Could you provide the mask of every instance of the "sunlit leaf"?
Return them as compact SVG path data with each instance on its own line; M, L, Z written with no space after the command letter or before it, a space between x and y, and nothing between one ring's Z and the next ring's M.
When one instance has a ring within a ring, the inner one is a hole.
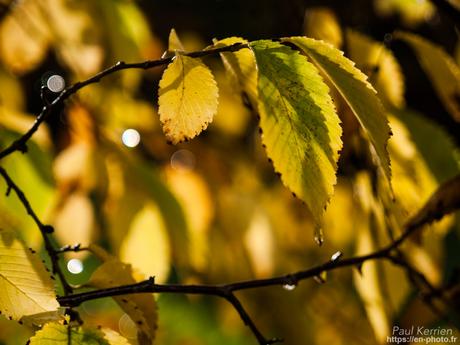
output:
M244 244L247 249L250 261L256 277L268 277L273 273L275 252L274 238L270 222L267 215L259 209L253 216L244 238Z
M236 86L238 90L243 91L247 96L250 102L254 108L257 108L257 72L254 55L249 49L245 48L234 52L221 53L220 55L227 73L231 79L232 83ZM238 43L247 43L247 40L239 37L232 37L213 42L215 47L227 46Z
M390 331L390 318L388 312L389 305L385 299L382 289L381 275L379 263L374 261L367 261L359 269L354 271L353 276L353 280L356 288L363 302L370 323L373 329L378 342L384 342ZM358 176L356 184L362 206L367 215L366 218L367 222L362 222L360 228L357 238L357 242L356 255L364 255L377 250L376 241L379 235L383 230L382 209L377 206L372 194L369 178L366 175L362 174Z
M443 182L460 173L460 157L458 153L452 137L440 126L426 117L410 109L398 111L392 110L393 115L396 115L398 119L405 124L407 129L410 133L411 138L417 148L417 150L423 157L426 163L439 182ZM432 140L427 140L428 137Z
M200 270L205 269L208 262L208 244L209 246L208 230L214 215L214 206L210 190L204 179L198 174L190 170L167 169L166 173L168 185L177 198L184 210L188 225L189 232L190 260L195 269Z
M222 72L220 73L216 73L216 77L219 87L219 101L217 113L213 122L213 126L209 130L219 130L224 133L236 136L240 136L244 134L251 116L249 109L244 105L243 100L240 94L235 92L235 89L240 91L240 87L235 88L230 79Z
M376 88L381 99L396 107L400 108L404 106L405 101L404 96L405 89L404 78L399 64L390 50L386 48L383 44L375 41L363 34L353 30L349 29L346 32L347 46L350 59L354 61L361 70L365 71Z
M451 56L445 52L443 48L417 35L406 32L396 32L395 38L401 39L413 48L421 66L430 79L439 97L448 111L457 122L460 122L460 104L459 100L460 94L460 69Z
M97 43L102 41L100 37L100 27L94 24L90 14L87 4L80 2L77 4L71 4L64 0L49 0L44 2L46 3L46 12L53 36L54 45L58 58L63 62L80 78L87 77L95 73L100 69L104 56L104 52L101 45Z
M165 135L174 144L193 138L206 128L213 118L217 110L218 98L218 90L213 76L209 68L198 59L185 56L178 54L165 71L159 85L159 113Z
M101 330L104 334L104 338L107 340L110 345L128 345L130 344L128 340L117 332L109 328L102 328Z
M185 269L188 265L189 257L187 224L184 213L178 201L160 177L157 171L148 165L142 162L125 161L124 166L126 176L129 180L128 187L140 192L142 197L146 200L153 201L160 213L166 227L172 256L172 261L176 266L179 271ZM124 205L123 199L121 204Z
M426 21L433 16L435 12L435 8L431 2L427 0L374 0L374 2L377 12L378 13L384 16L399 15L403 21L407 26L415 26Z
M304 30L305 35L312 38L325 41L340 49L342 45L342 32L339 21L335 14L330 8L324 7L315 7L311 8L308 8L305 13Z
M53 283L48 272L37 255L27 248L16 236L15 232L0 228L0 311L5 315L15 320L20 320L23 316L56 310L59 306L55 294Z
M68 345L69 343L75 345L107 345L112 344L116 345L118 343L110 343L106 338L105 340L104 335L101 331L94 329L88 329L81 327L73 327L69 328L69 326L57 323L48 323L29 340L29 345Z
M325 208L332 193L336 178L338 151L341 147L341 127L326 85L318 73L316 68L297 52L279 43L268 41L256 41L250 45L256 57L259 77L258 81L260 125L263 132L262 137L268 156L272 159L275 170L280 173L283 183L302 200L305 201L316 221L320 223Z
M94 237L94 228L95 224L93 207L87 195L82 192L75 192L64 199L62 204L57 208L53 223L54 224L56 237L61 245L77 243L87 246ZM80 253L80 255L85 255L86 253Z
M355 67L353 62L343 56L343 53L325 42L315 40L304 37L283 38L284 41L292 43L298 46L330 80L338 90L348 104L363 128L374 148L379 165L383 174L390 184L391 177L390 162L388 153L386 149L387 142L390 136L390 130L384 109L371 84L367 81L367 77L360 70Z
M179 50L183 51L184 49L184 47L176 32L174 28L170 31L168 42L168 50L172 52L176 51L174 50Z
M138 339L141 344L150 344L154 341L157 324L157 310L155 300L152 294L129 294L131 295L118 296L112 297L128 315L133 321L138 329ZM130 265L122 262L115 257L111 255L99 246L92 244L89 249L103 262L92 275L89 282L90 285L99 288L105 288L136 283L139 279L135 279L135 273Z
M146 276L155 276L159 282L163 282L167 280L169 269L171 254L165 225L159 210L151 204L147 205L135 215L122 243L120 250L120 259L130 263Z
M46 55L50 41L50 35L48 26L37 2L33 1L22 1L15 5L13 10L0 22L0 59L7 68L17 73L24 73L34 69L42 60Z

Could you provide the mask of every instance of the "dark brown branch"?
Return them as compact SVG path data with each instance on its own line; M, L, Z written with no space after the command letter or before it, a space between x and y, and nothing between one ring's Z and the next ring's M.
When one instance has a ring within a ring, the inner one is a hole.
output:
M4 168L0 166L0 174L6 182L7 186L7 194L9 194L11 190L14 191L20 201L24 207L27 213L33 220L39 229L42 235L44 242L46 250L51 260L53 274L57 274L62 285L66 295L73 292L72 288L67 282L58 262L59 259L56 251L53 246L51 241L48 235L54 231L53 227L42 223L33 209L24 193L12 179Z
M60 254L70 252L74 252L87 251L90 249L87 247L83 247L82 248L81 243L78 243L74 245L66 245L56 250L55 250L57 254Z
M5 157L16 151L24 153L27 151L27 142L51 113L57 108L63 104L69 97L88 85L99 82L101 79L118 71L130 69L148 69L168 64L173 60L174 56L159 59L133 63L127 63L120 61L114 65L98 73L92 77L84 81L75 83L61 92L51 103L44 105L31 128L23 135L0 152L0 159ZM187 53L186 52L180 53L183 55L196 58L220 53L237 51L248 47L248 44L238 43L233 44L233 45L222 47Z
M419 272L406 261L401 254L400 247L408 238L422 226L454 210L459 207L456 198L452 198L450 193L445 192L447 187L452 187L453 181L458 181L459 176L441 186L419 212L407 222L404 232L387 246L370 254L339 260L331 260L309 269L273 278L250 280L220 285L193 285L155 284L154 278L135 284L92 291L66 296L58 297L59 303L63 306L72 307L77 306L86 301L107 297L136 293L171 293L190 294L211 295L224 298L232 304L244 322L251 330L260 344L267 344L279 341L278 339L266 340L257 328L234 294L235 291L278 285L297 285L300 281L318 276L323 272L345 267L355 267L359 269L366 261L378 259L386 259L410 272L412 276L416 276L428 289L430 296L441 298L442 294ZM437 206L439 205L450 206L443 209L438 207L432 207L433 204ZM434 217L432 210L436 210Z

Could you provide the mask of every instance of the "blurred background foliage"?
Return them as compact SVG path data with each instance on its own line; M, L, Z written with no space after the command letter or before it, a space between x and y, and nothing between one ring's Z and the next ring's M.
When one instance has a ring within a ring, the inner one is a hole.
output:
M162 69L122 71L80 91L34 135L27 155L15 154L1 162L24 191L41 218L55 226L58 245L98 243L146 276L155 276L156 282L215 283L265 277L295 271L326 261L338 249L348 256L368 252L382 246L401 231L402 223L422 205L439 184L459 173L459 123L408 45L392 39L394 30L413 31L442 46L459 64L460 48L456 26L449 13L441 12L430 2L421 0L327 1L229 1L23 0L9 7L10 1L2 0L0 7L0 146L4 147L30 127L41 107L40 88L50 75L61 74L68 85L88 77L120 60L130 62L159 58L166 49L169 30L175 28L188 51L202 49L216 39L234 36L255 39L305 34L329 42L345 52L369 76L385 104L394 134L389 143L396 203L385 200L367 158L368 148L345 103L335 94L344 128L344 142L335 194L326 213L325 244L318 248L313 239L314 225L303 204L288 192L276 177L261 145L256 119L236 91L217 58L204 59L212 69L220 88L218 113L207 131L191 142L173 146L167 145L158 121L156 95ZM305 281L292 291L275 287L239 293L259 327L269 336L284 336L286 344L383 344L393 324L448 327L422 303L404 271L385 262L365 263L361 274L352 270L334 271L320 287L315 281ZM158 344L207 345L255 344L233 308L224 302L210 297L158 295L159 312ZM451 216L425 230L421 236L404 247L413 263L435 285L458 278L460 229L458 217ZM113 328L134 342L136 333L133 323L110 298L86 303L78 309L85 322ZM17 229L28 245L38 249L42 245L40 235L15 198L0 198L0 227ZM72 284L85 284L100 262L90 254L84 252L67 254L62 263ZM24 344L31 334L30 330L0 316L0 344ZM458 315L450 315L459 325Z

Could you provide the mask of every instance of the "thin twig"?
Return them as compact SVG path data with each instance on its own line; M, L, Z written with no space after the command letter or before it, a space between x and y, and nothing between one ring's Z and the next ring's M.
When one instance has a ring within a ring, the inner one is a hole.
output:
M169 64L174 58L174 56L159 59L133 63L127 63L120 61L114 65L100 72L86 80L74 84L64 90L49 104L44 104L42 110L36 118L34 123L30 129L23 135L0 152L0 160L16 151L24 153L27 152L27 142L51 113L57 108L62 105L64 101L84 87L98 82L105 77L121 70L132 69L148 69ZM183 55L195 58L218 54L224 52L233 52L248 47L248 44L236 43L228 46L193 52L179 52Z
M56 251L48 235L54 231L53 227L42 223L33 209L24 193L12 179L4 168L0 166L0 174L6 182L7 186L7 194L9 194L11 190L14 191L17 196L24 207L27 213L33 220L39 229L42 235L44 242L46 250L51 260L53 274L57 274L60 280L64 290L64 294L66 295L73 292L73 290L66 280L64 275L59 265L59 259Z

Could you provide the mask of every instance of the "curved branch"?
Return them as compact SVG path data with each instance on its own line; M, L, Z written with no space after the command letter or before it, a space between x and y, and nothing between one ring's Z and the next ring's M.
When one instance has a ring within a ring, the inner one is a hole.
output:
M44 104L42 110L36 118L34 123L30 129L23 135L0 152L0 160L16 151L24 153L27 151L27 142L51 113L68 99L72 95L76 93L81 89L91 84L98 83L101 79L118 71L130 69L148 69L168 64L174 59L174 55L156 60L149 60L141 62L131 63L127 63L120 61L114 65L100 72L84 81L78 82L65 89L49 104ZM244 48L248 48L248 44L236 43L228 46L209 49L193 52L179 52L180 54L195 58L218 54L224 52L233 52Z

